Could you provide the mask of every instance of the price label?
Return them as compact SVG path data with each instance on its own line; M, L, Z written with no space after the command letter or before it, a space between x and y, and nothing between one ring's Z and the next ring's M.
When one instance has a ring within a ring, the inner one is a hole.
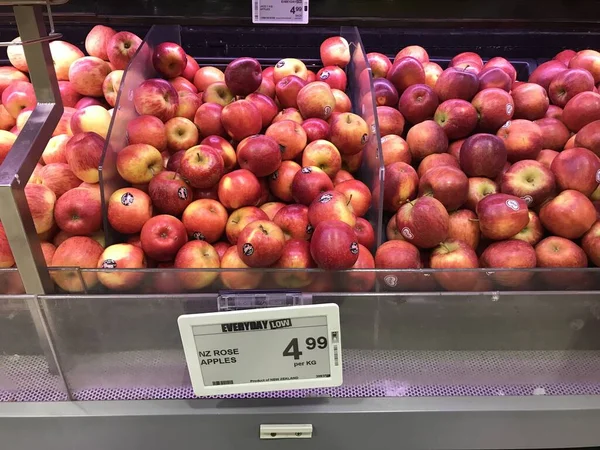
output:
M342 364L339 307L334 304L299 306L201 314L183 315L177 319L192 385L196 395L203 396L338 386L342 384Z
M274 24L308 24L308 0L252 0L252 11L253 23Z

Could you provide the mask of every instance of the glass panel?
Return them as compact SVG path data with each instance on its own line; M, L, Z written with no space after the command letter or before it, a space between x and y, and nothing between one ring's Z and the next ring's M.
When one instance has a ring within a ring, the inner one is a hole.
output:
M37 310L37 302L34 296L16 296L2 295L0 299L0 402L66 401L68 398L61 379L52 364L48 365L30 310ZM0 271L0 280L4 281L8 278L13 278L14 272L10 274Z

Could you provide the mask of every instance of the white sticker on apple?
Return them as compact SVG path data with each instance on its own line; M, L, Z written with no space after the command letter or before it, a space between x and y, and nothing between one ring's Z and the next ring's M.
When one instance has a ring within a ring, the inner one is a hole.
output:
M333 195L329 193L326 193L322 195L319 200L320 203L327 203L333 199Z
M111 259L107 259L103 261L101 267L103 269L113 269L117 268L117 264L115 260Z
M525 202L528 206L532 204L533 203L533 199L532 196L528 195L526 195L520 198L525 201ZM517 209L515 210L518 210L518 206L517 204Z
M508 128L510 126L511 122L510 120L506 122L502 127L503 128Z
M350 247L350 252L353 254L358 254L359 250L359 247L357 242L353 242Z
M313 172L311 171L313 170L309 167L305 167L301 169L301 172L305 174Z
M245 243L242 248L243 254L246 256L250 256L254 253L254 249L252 244L248 243Z
M202 232L196 231L198 232L194 232L193 235L192 235L195 240L205 240L205 237Z
M134 201L134 195L129 192L125 192L121 197L121 203L125 206L130 206Z
M131 101L133 100L133 91L131 88L128 93L128 100Z
M330 74L329 71L323 71L320 76L321 81L322 80L325 80L329 78Z
M188 198L188 191L186 187L180 187L177 192L178 197L182 200L187 200Z
M324 107L324 113L327 117L328 116L331 114L332 110L332 108L328 105Z
M396 287L398 283L398 279L396 276L392 275L388 275L384 277L384 283L390 287Z
M600 168L596 173L595 178L596 182L599 183L600 183Z
M520 208L519 204L516 200L510 199L505 202L507 206L511 209L515 211L518 211Z
M513 110L513 105L511 105L510 103L506 105L506 114L510 116L512 114Z
M414 234L412 232L408 227L404 227L401 231L402 236L407 239L412 239L414 238Z

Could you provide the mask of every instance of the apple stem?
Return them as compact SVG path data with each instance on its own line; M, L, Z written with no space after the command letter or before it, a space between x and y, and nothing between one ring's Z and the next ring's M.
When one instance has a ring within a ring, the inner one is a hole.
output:
M479 222L479 219L468 219L469 221L474 222Z
M352 193L348 198L347 204L346 204L347 206L350 205L352 198Z
M441 244L440 242L440 247L441 247L446 251L447 251L448 253L449 249L445 243L443 241Z

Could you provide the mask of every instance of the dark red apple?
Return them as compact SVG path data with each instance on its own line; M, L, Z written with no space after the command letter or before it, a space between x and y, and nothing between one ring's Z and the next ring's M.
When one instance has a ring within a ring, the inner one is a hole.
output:
M399 110L407 121L413 124L417 124L433 117L439 102L437 96L431 87L425 84L416 84L409 87L405 90L400 98L398 105Z
M431 169L424 174L419 183L419 195L431 195L442 203L449 211L456 210L466 202L468 193L468 179L464 172L454 167L448 166L440 166Z
M234 60L229 63L224 73L226 85L235 96L245 96L254 92L260 87L262 79L262 69L258 60L248 57L241 57Z
M431 248L437 246L447 238L449 227L449 217L444 205L434 198L428 196L424 196L403 205L398 211L396 215L397 226L405 240L421 248Z
M310 248L311 254L314 260L320 268L328 270L341 270L350 268L357 262L359 251L358 239L352 227L343 222L335 220L322 221L315 229L311 241Z
M485 177L493 179L500 174L507 160L507 153L503 140L494 135L481 133L482 134L476 134L466 139L461 148L460 157L460 168L470 177Z
M463 138L471 134L476 127L479 119L478 114L474 106L470 103L464 100L458 99L450 99L440 104L435 111L434 119L442 128L446 134L449 140L454 140Z

